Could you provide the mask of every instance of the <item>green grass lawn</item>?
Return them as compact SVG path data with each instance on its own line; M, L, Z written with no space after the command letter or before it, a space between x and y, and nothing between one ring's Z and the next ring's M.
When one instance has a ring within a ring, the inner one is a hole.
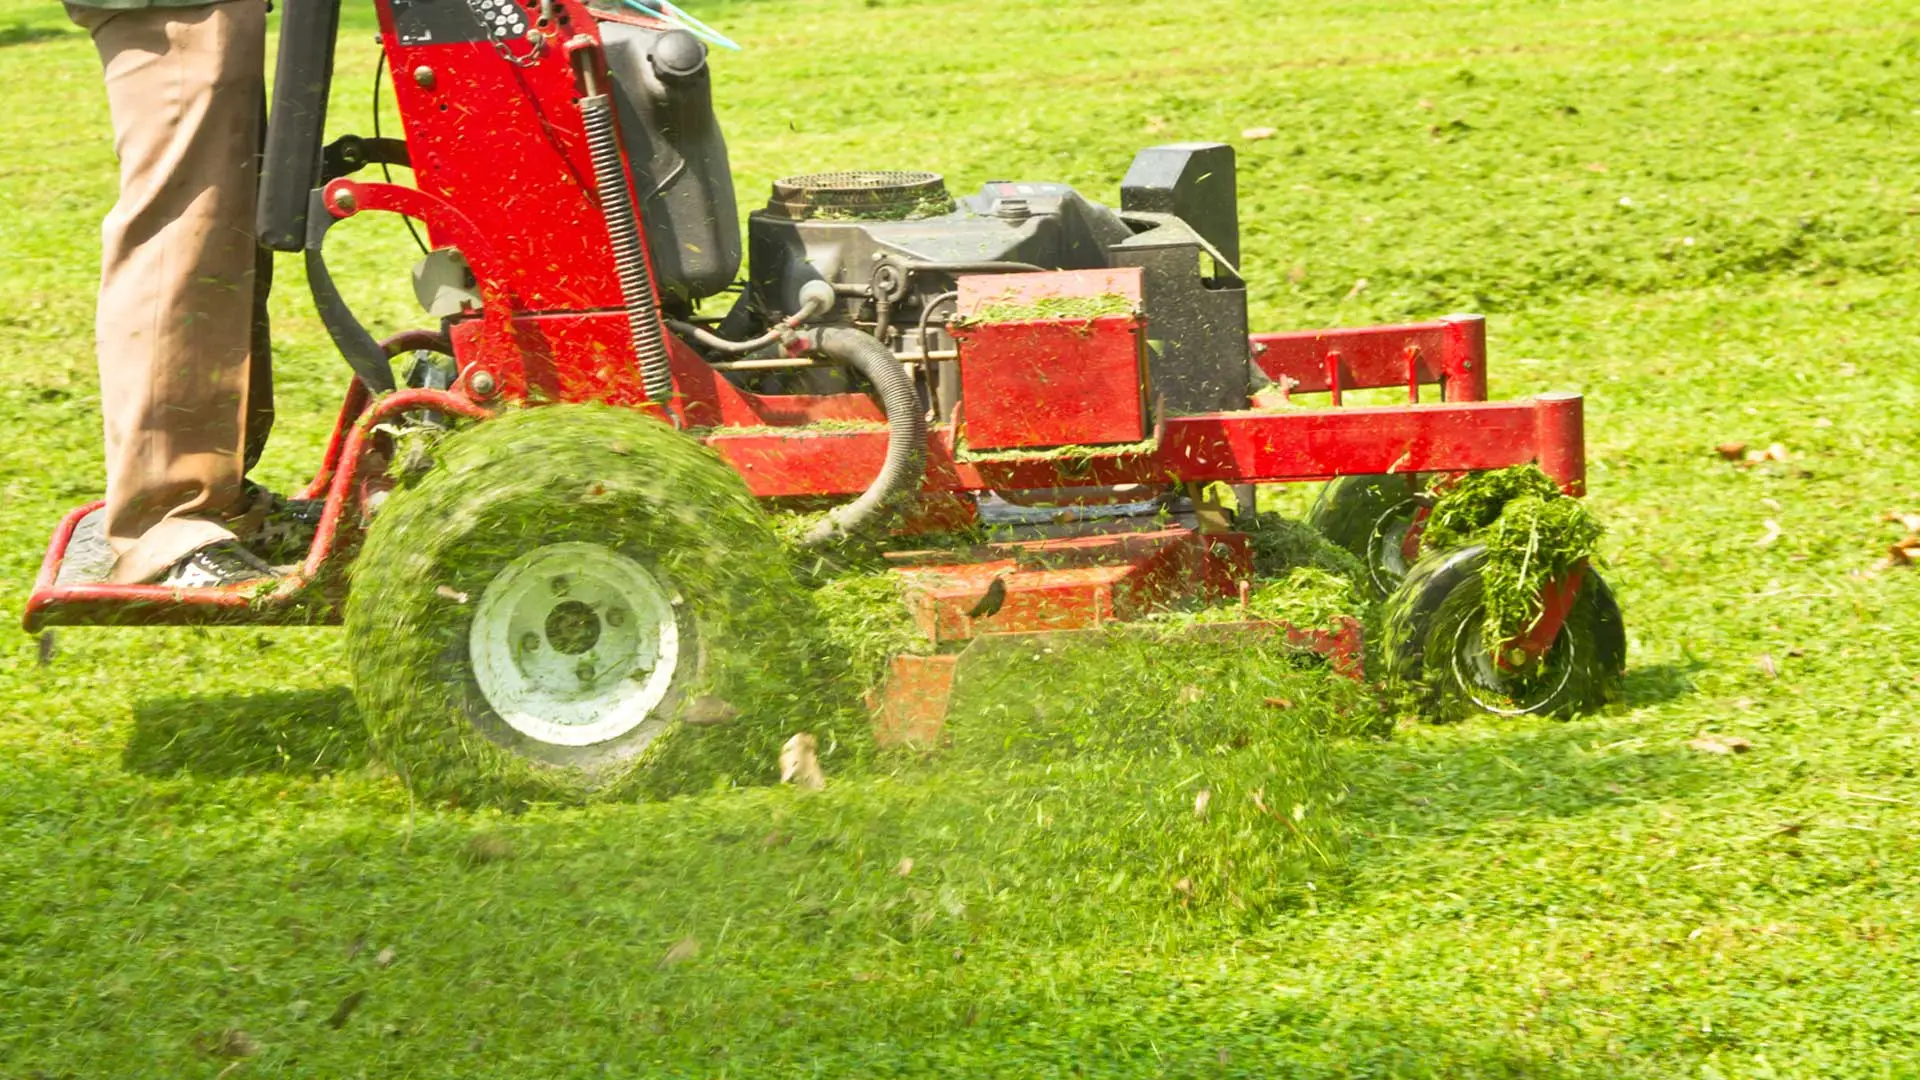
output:
M1389 740L1319 737L1315 719L1372 707L1351 691L1244 656L1148 652L1124 641L1094 666L1128 681L1088 687L1039 665L963 716L945 758L879 762L815 795L748 787L655 804L507 814L419 804L369 753L333 631L64 630L47 665L26 634L0 635L0 1076L1223 1076L1920 1077L1920 570L1866 573L1898 531L1882 514L1920 508L1920 18L1909 5L1865 0L1627 3L1204 0L1186 4L741 0L698 8L748 49L717 60L718 95L745 207L779 174L843 167L935 168L959 191L991 178L1062 179L1109 201L1136 147L1193 138L1237 143L1245 257L1257 327L1290 328L1485 312L1496 397L1562 388L1587 394L1592 497L1632 643L1623 703L1602 717L1432 726L1405 717ZM0 123L0 623L15 625L50 527L101 486L91 317L98 221L113 197L113 159L94 54L52 3L0 0L0 69L14 93ZM294 262L283 261L278 316L281 417L263 479L294 488L313 467L346 373L310 312ZM413 325L407 235L392 222L347 223L333 261L377 331ZM333 127L368 134L369 14L343 34ZM1713 453L1722 441L1785 445L1791 459L1742 469ZM1702 732L1751 740L1739 756L1689 748ZM1284 834L1250 808L1253 790L1300 825ZM1200 787L1216 792L1212 818L1190 811Z

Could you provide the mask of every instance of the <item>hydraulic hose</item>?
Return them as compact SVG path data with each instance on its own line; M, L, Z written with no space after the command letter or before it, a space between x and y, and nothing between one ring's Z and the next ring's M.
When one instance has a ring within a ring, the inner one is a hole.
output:
M589 93L580 99L583 126L594 169L598 199L609 234L622 295L643 385L648 399L665 410L673 392L669 356L619 144L611 98L603 90Z
M801 290L802 304L800 310L782 320L771 329L754 338L742 341L731 341L694 324L669 319L666 324L676 332L711 350L730 355L744 355L778 343L786 338L799 326L830 309L836 301L836 295L825 282L813 282Z
M927 431L915 385L891 350L867 333L847 327L823 327L803 332L799 337L809 349L856 370L875 385L890 429L884 465L864 493L851 503L838 507L808 533L803 542L810 546L826 543L859 531L881 519L898 502L917 494L925 474Z

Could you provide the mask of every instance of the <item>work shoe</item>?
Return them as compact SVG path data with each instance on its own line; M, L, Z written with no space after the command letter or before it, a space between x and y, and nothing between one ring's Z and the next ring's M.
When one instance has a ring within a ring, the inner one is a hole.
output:
M272 564L280 564L303 561L308 554L324 509L324 499L287 498L249 481L247 487L249 509L242 518L259 523L242 534L243 542L252 553Z
M179 559L169 567L158 583L169 588L202 588L231 586L275 577L273 569L241 543L234 540L222 540L200 548Z

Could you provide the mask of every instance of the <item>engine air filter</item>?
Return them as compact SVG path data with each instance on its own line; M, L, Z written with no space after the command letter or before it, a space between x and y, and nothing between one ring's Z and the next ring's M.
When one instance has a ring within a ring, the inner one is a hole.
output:
M950 212L956 207L939 173L889 170L849 170L787 177L774 182L767 208L770 213L792 220L828 219L905 220L936 216Z

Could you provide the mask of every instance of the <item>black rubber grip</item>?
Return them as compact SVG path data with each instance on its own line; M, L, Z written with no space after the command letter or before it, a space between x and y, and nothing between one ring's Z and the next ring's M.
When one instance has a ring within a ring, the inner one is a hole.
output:
M309 194L321 181L322 147L341 0L282 0L281 30L258 197L256 225L260 245L279 251L299 251L305 246Z

